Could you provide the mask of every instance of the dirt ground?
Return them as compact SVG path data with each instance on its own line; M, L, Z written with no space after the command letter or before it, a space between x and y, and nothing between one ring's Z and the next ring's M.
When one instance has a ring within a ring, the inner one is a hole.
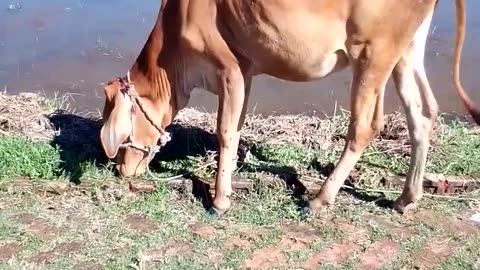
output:
M365 269L455 269L480 269L480 225L470 219L475 213L475 205L469 206L445 203L439 207L438 202L428 202L415 212L405 216L401 216L378 206L375 202L367 203L346 194L340 195L338 206L318 216L302 218L287 212L290 206L282 204L276 206L288 209L269 209L270 205L258 205L259 200L269 204L272 196L278 196L279 201L288 201L279 189L264 198L256 198L260 194L237 195L233 212L219 218L209 216L199 204L186 193L164 189L148 194L139 194L130 191L127 183L111 183L98 187L60 187L55 190L30 186L28 180L18 179L11 184L3 187L0 209L0 269L7 269Z

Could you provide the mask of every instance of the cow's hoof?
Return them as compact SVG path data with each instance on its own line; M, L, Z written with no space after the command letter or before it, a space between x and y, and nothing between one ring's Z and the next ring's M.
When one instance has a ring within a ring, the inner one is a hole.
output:
M329 208L332 204L333 203L328 202L317 197L317 198L310 200L307 207L308 209L309 214L312 214L319 213Z
M222 211L213 206L211 207L207 210L207 212L208 214L214 217L219 217L225 214L226 212L227 211Z
M215 215L216 216L221 216L223 215L230 209L231 205L230 199L226 198L215 198L211 207L209 211L210 213Z
M310 207L309 206L305 206L300 209L300 215L304 217L309 217L313 215L314 213Z
M401 195L393 204L393 209L400 214L402 214L403 215L415 210L416 208L416 203L411 200L405 200Z

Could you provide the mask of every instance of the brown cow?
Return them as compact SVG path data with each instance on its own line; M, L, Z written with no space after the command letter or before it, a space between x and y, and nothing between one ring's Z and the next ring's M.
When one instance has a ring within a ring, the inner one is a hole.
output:
M230 208L231 176L239 141L240 131L244 120L253 75L264 74L291 81L308 81L323 78L350 65L353 75L351 90L351 118L345 148L338 163L319 193L310 203L310 209L318 210L334 202L337 193L366 147L383 127L383 101L386 82L392 73L397 91L406 111L412 146L411 160L406 183L403 192L393 205L398 212L405 212L422 197L422 182L429 145L429 139L438 109L424 69L424 54L426 41L436 0L228 0L163 0L156 23L142 51L129 71L129 77L111 80L105 88L106 101L103 115L105 120L101 133L102 144L109 159L117 156L117 168L122 176L138 175L144 172L150 161L147 157L148 147L156 145L178 112L187 105L193 88L201 87L219 96L217 135L220 148L213 209L221 214ZM459 65L465 32L465 0L456 0L457 30L454 64L454 80L456 89L469 112L479 124L480 114L461 86L459 79Z

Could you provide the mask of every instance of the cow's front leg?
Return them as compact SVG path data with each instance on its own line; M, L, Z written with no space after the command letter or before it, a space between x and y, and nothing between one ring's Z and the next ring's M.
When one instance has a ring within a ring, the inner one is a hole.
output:
M221 70L219 77L220 88L219 95L219 102L217 124L217 136L220 148L219 152L218 169L216 178L215 195L212 208L217 214L222 214L228 210L231 204L230 199L232 192L232 178L233 162L232 158L238 146L238 141L237 136L241 128L240 119L242 113L245 96L244 78L239 65L233 65Z
M238 164L237 164L239 156L238 157L238 152L241 134L241 128L243 127L246 117L247 106L251 88L252 77L248 71L249 70L246 70L242 72L244 81L245 91L243 104L238 126L239 127L235 138L234 148L232 154L233 152L233 162L232 171L235 171L237 168Z

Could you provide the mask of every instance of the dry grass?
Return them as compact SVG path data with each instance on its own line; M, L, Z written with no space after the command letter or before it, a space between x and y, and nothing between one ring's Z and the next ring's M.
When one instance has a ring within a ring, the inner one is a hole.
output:
M70 137L76 137L75 140L81 140L98 130L100 121L98 116L86 113L69 112L68 96L50 99L41 94L33 93L21 93L17 95L8 95L0 92L0 134L15 136L23 136L34 141L42 140L51 141L58 138L61 133L69 132Z
M45 97L32 93L23 93L18 95L10 95L0 94L0 133L7 135L23 135L35 140L40 139L53 139L55 133L53 126L44 114L44 109L46 105L47 101Z
M246 118L245 123L242 129L242 136L246 141L254 143L285 144L284 143L302 145L308 148L317 149L326 149L332 147L334 143L331 139L339 134L344 134L348 124L346 115L329 118L321 118L317 116L297 115L293 115L263 116L255 114L249 114ZM204 129L213 131L216 130L216 113L201 112L197 109L193 108L187 108L180 112L176 119L177 123L183 125L193 125Z
M17 95L8 95L0 93L0 133L7 135L20 135L35 140L52 140L62 132L64 136L72 141L86 140L85 144L95 141L101 123L99 115L91 115L71 113L64 109L66 102L65 98L49 100L42 95L31 93L24 93ZM315 150L341 149L347 132L350 115L348 111L342 110L338 115L336 111L334 116L280 115L266 117L255 114L248 114L242 130L242 138L249 143L274 144L272 145L292 144ZM397 112L385 116L385 125L380 135L374 140L373 144L378 150L388 153L394 153L409 156L410 144L405 115ZM184 127L195 127L215 133L217 115L199 110L195 108L186 108L179 113L174 123ZM438 134L445 130L446 126L442 118L438 118L432 137L432 145L435 145ZM56 119L58 123L51 123Z
M254 114L248 114L242 129L242 138L250 143L280 145L285 144L293 144L316 150L339 149L343 149L343 140L346 136L350 117L350 113L343 109L340 114L332 116L284 115L265 116ZM376 137L373 144L378 150L391 153L395 152L402 155L409 155L410 147L410 141L407 126L407 121L405 116L398 112L396 112L385 116L385 124L379 136ZM217 117L216 113L202 112L195 108L186 108L180 112L174 123L184 126L195 126L213 132L216 130L216 121ZM436 123L432 136L431 142L434 146L438 136L447 126L441 117Z

